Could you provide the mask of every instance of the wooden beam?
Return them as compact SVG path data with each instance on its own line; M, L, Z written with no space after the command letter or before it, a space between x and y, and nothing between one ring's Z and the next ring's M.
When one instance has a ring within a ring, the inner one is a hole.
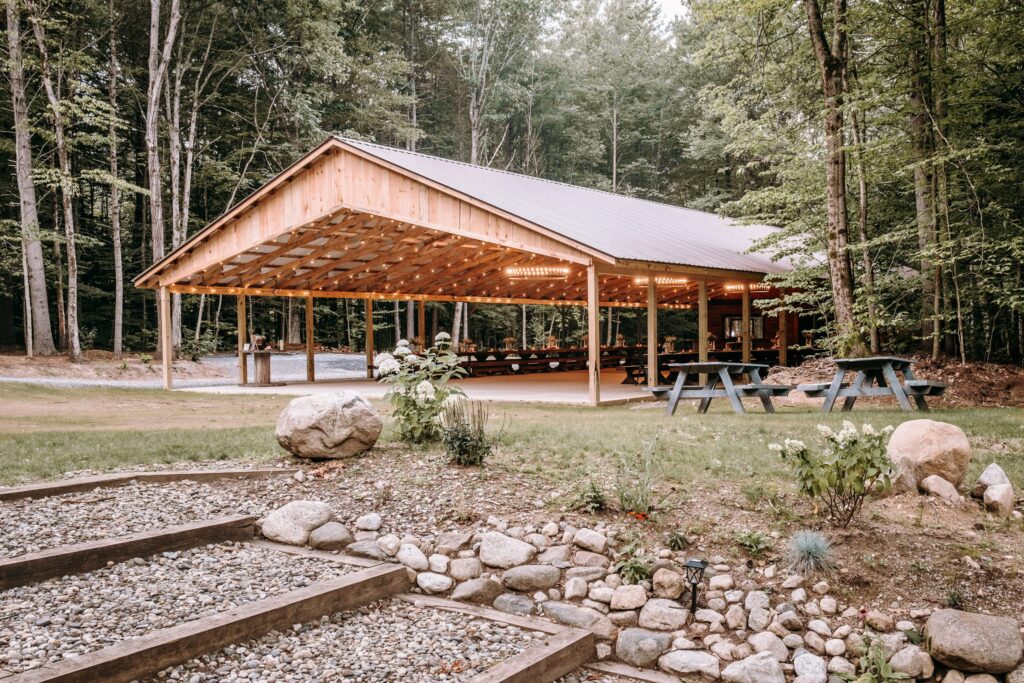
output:
M245 349L247 334L246 295L237 295L237 349L239 368L239 376L240 382L243 386L248 383L248 368Z
M373 379L374 375L374 338L373 315L373 299L367 298L365 302L366 368L367 378Z
M29 498L36 499L86 491L102 488L115 487L137 482L216 481L230 479L251 479L279 475L290 476L295 473L295 468L254 468L250 469L196 470L171 470L144 472L132 472L89 476L4 488L0 488L0 501L8 501Z
M703 363L708 361L708 349L709 345L708 336L708 327L709 323L708 308L708 301L707 280L700 280L698 284L698 361ZM699 374L699 381L703 386L707 380L707 374Z
M598 269L592 264L587 268L588 322L588 349L589 403L593 406L597 406L600 402L600 361L601 357L600 338L600 298Z
M654 278L648 278L647 291L647 382L650 387L656 387L659 382L657 301L657 285Z
M550 637L542 644L532 646L515 656L505 660L471 679L469 683L551 683L596 658L595 636L591 631L580 629L569 629L564 632Z
M159 300L159 332L162 356L163 376L163 385L165 390L171 390L173 386L173 357L172 334L170 303L170 293L166 287L160 287L158 292Z
M51 663L19 675L14 679L19 683L95 683L127 683L229 645L262 636L273 630L286 630L294 624L315 620L324 615L355 608L405 590L409 582L405 567L386 564L373 567L282 594L168 628L154 631L138 638L126 640L97 651Z
M0 590L42 581L59 576L83 573L99 569L112 562L120 562L138 557L145 557L160 552L175 551L215 543L253 539L255 519L251 517L223 517L115 538L86 542L0 560Z
M787 312L781 309L778 314L778 345L779 365L784 367L788 365L788 347L789 343L788 334L789 321Z
M314 344L315 338L314 315L314 299L312 295L306 296L305 313L306 355L306 366L307 382L315 382L315 351Z
M417 314L417 334L421 341L423 348L426 349L432 345L432 340L427 338L426 326L425 322L426 318L425 313L425 301L421 301L418 303Z
M741 339L742 357L743 362L750 362L751 352L751 305L749 285L744 282L742 292L742 302L741 306L742 314L742 335Z

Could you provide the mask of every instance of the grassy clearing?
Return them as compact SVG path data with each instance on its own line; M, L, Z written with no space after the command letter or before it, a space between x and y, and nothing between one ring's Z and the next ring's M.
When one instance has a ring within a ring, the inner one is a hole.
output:
M492 427L502 426L499 450L491 462L494 469L533 474L553 482L585 482L589 476L610 482L621 457L639 455L644 443L651 441L668 483L682 486L729 481L740 485L756 497L765 484L784 485L791 477L766 445L791 437L817 443L816 424L840 425L845 416L880 427L915 418L919 415L880 409L859 409L850 415L822 415L811 408L787 408L772 416L756 413L736 416L724 406L706 416L695 416L692 407L684 406L670 419L656 406L613 406L596 409L568 406L501 404L492 407ZM290 397L210 395L193 393L95 388L63 389L6 383L0 386L0 484L55 477L68 470L107 469L139 464L228 459L269 460L281 454L272 434L278 413ZM1014 481L1024 485L1024 409L973 409L931 412L930 417L959 425L968 434L976 450L973 475L989 462L999 462ZM381 438L391 440L390 429Z

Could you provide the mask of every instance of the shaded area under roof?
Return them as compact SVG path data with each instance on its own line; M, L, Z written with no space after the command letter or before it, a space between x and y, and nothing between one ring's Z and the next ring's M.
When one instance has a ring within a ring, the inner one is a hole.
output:
M778 229L762 225L745 225L715 214L464 163L366 142L338 137L340 141L370 155L471 197L617 259L767 273L787 272L791 269L785 261L773 261L768 254L749 251L755 243Z

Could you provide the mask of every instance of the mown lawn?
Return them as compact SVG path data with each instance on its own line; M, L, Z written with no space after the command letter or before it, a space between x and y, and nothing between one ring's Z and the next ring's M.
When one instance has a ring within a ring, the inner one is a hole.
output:
M0 387L0 484L56 477L69 470L91 469L104 470L139 464L232 459L267 461L282 455L272 433L277 416L290 397L209 395L196 393L87 388L63 389L4 383ZM887 409L864 408L847 415L821 415L811 407L785 408L773 416L755 412L737 416L724 407L705 416L694 415L692 407L684 406L670 419L657 407L639 405L590 408L566 406L494 404L491 425L501 442L491 464L496 468L530 473L551 481L579 481L591 476L609 479L622 456L636 455L648 444L654 450L666 481L683 485L727 480L739 484L790 480L790 473L766 446L790 437L816 443L818 423L839 426L845 417L880 427L920 416ZM975 449L972 476L990 461L999 462L1015 482L1024 482L1024 409L969 409L932 412L928 417L957 424L966 431ZM386 427L384 441L393 438Z

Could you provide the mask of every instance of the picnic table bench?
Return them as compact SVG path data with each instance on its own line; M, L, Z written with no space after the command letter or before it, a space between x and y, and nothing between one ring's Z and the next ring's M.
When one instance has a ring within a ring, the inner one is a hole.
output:
M761 371L767 369L769 365L738 362L699 362L695 363L671 363L668 367L677 373L673 385L653 387L649 389L655 397L668 396L666 414L673 415L681 399L699 399L698 411L701 415L707 412L713 398L729 398L735 413L745 413L742 397L758 397L767 413L775 413L772 398L787 395L792 388L786 385L765 384L761 378ZM707 380L703 386L686 386L688 376L705 373ZM733 379L748 376L748 383L737 384Z
M912 367L913 363L908 359L893 357L870 357L866 358L836 359L837 371L831 382L800 384L795 388L810 397L824 397L823 412L830 413L839 398L845 398L841 409L844 413L851 411L858 397L894 396L903 410L912 411L911 398L919 410L928 411L926 396L941 396L948 386L944 382L915 378ZM846 378L851 373L856 373L852 382L846 383ZM902 384L897 373L903 376Z

